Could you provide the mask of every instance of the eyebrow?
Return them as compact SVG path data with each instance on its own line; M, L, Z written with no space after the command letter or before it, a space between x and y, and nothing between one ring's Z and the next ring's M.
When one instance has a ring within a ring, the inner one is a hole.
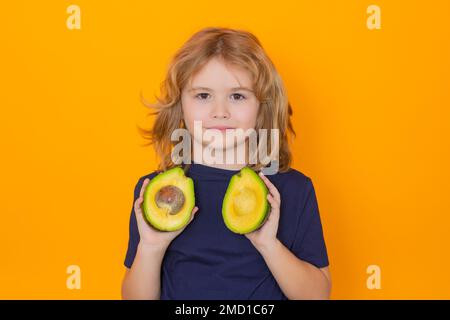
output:
M206 87L193 87L188 90L190 91L199 90L210 91L214 91L210 88ZM241 90L243 90L253 92L253 90L249 88L240 86L239 87L235 87L230 89L230 91Z

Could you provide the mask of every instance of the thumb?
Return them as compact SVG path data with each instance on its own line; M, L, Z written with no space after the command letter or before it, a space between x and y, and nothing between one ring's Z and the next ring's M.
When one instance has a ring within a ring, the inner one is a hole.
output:
M198 212L198 208L199 207L195 206L192 211L190 221L189 219L189 223L194 219L194 215L195 217L197 210Z
M186 225L182 228L176 231L174 231L176 235L177 235L184 231L185 228L190 224L193 219L195 215L198 210L198 207L195 206L191 213L191 215L190 219Z
M186 229L187 225L189 225L191 223L194 218L194 215L195 217L197 210L198 212L198 208L199 207L195 206L192 211L191 214L189 222L182 228L183 231L185 227Z

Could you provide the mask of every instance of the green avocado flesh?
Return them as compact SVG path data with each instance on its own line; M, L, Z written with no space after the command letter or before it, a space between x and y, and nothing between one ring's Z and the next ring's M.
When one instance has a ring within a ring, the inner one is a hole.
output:
M144 216L148 223L158 230L163 231L173 231L181 229L189 222L191 214L195 204L195 197L193 180L185 176L184 171L181 167L175 167L157 175L151 180L144 191L143 210Z
M223 219L227 227L234 233L243 234L251 232L259 228L263 225L267 218L270 210L270 206L267 199L268 189L263 181L254 170L245 166L240 172L234 175L231 179L223 199L222 210Z

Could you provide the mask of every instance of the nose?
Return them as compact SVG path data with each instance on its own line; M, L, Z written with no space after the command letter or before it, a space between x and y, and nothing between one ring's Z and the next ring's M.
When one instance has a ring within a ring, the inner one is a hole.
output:
M228 119L230 116L226 102L217 102L214 106L212 112L212 118L219 119Z

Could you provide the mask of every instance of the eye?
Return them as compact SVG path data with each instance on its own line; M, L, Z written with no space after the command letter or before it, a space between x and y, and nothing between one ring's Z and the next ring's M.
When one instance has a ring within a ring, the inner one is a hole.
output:
M209 94L207 93L200 93L196 95L195 94L195 98L197 98L201 100L205 100Z
M234 97L234 100L243 100L247 98L243 95L238 93L234 93L236 94L232 94L232 97Z

